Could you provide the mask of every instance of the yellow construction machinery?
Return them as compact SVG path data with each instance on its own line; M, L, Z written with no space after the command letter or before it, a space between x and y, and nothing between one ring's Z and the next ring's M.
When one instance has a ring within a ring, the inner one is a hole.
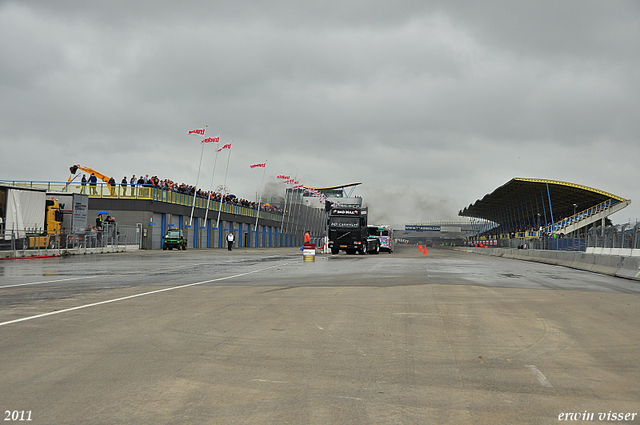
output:
M70 167L71 176L69 178L67 183L69 183L77 177L77 170L81 170L94 175L98 178L105 182L110 191L110 196L116 196L115 185L109 185L110 177L107 176L99 172L88 167L82 166L77 164Z
M0 185L0 211L4 211L5 216L0 216L1 220L0 230L0 249L13 249L10 242L15 239L16 249L39 248L53 248L57 246L60 238L63 215L57 199L47 197L46 191L39 189L28 188L5 185Z

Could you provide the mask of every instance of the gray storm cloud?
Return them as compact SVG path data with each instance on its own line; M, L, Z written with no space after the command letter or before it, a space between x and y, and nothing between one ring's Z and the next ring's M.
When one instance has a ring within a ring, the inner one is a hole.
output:
M638 201L622 212L619 220L640 217L637 162L640 151L640 5L633 1L608 2L582 1L519 3L500 1L479 4L459 1L292 2L58 1L0 1L0 144L2 151L0 180L66 180L69 165L79 163L116 177L147 174L194 184L201 150L197 139L184 135L188 130L208 124L208 134L220 134L223 143L234 141L227 186L240 197L253 198L261 179L247 165L267 158L269 162L267 182L280 173L296 173L305 184L319 187L362 181L357 191L382 221L396 223L455 218L456 212L514 177L537 177L580 183ZM200 181L209 184L215 152L207 146ZM219 158L214 187L222 183L224 162ZM267 193L283 191L270 183Z

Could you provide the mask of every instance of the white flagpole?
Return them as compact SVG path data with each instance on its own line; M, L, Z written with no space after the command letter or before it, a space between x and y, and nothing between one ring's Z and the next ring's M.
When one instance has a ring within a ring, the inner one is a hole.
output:
M309 213L309 207L305 207L305 209L306 213L304 218L302 231L306 233L307 230L310 230L306 227L308 227ZM304 203L304 195L306 188L303 188L303 194L302 199ZM308 192L306 193L310 193L312 192Z
M228 159L225 171L224 183L223 184L220 203L219 208L217 220L216 225L216 229L217 227L220 232L219 225L222 206L224 200L224 196L226 189L226 184L228 168L231 152L231 148L229 148L229 152Z
M257 228L259 215L263 190L264 179L266 172L266 165L267 161L265 159L265 166L263 171L262 182L261 180L260 194L258 203L258 207L256 216L256 220L254 230L255 233L256 231L256 241L257 239Z
M199 180L199 176L201 167L202 160L204 148L204 144L201 140L202 149L201 147L201 153L198 171L197 175L196 184L194 188L193 200L191 212L190 216L189 227L191 227L194 210L197 196L197 189ZM206 127L208 126L205 126L205 134L206 132ZM203 135L203 141L204 139L204 133Z
M287 220L286 229L287 235L291 230L292 223L290 226L292 219L294 204L293 199L294 191L293 186L297 185L295 184L296 183L292 184L290 198L291 196L289 210L287 216ZM297 181L297 173L295 179L294 177L294 181Z
M289 229L289 223L291 215L291 211L292 201L290 198L289 203L289 210L286 211L287 222L285 226L285 233L287 233ZM286 203L286 199L289 194L288 190L289 190L288 186L285 191L285 201Z
M301 198L298 204L297 212L295 218L295 227L294 234L298 233L300 230L300 217L301 209L304 198L304 184L302 190L301 194Z
M213 187L213 182L215 174L217 159L219 152L216 148L216 152L212 174L210 185L209 195L208 196L206 209L204 221L204 225L206 226L208 215L210 199L211 199L211 195ZM219 141L220 136L219 134L218 139Z
M285 184L285 195L284 200L283 213L281 223L281 231L283 230L284 220L285 215L286 211L287 199L287 194L286 181Z
M301 193L300 201L298 204L298 206L295 221L295 230L294 232L296 233L300 231L300 217L302 206L304 199L304 191L305 189L303 183L302 185L301 183L302 187L303 185Z
M286 211L287 199L286 186L285 189L285 195L284 200L283 213L281 222L280 231L281 235L285 234L284 233L284 219ZM280 239L282 245L282 235Z
M287 210L287 206L288 188L289 183L285 180L285 192L285 196L283 215L281 225L281 233L284 235L287 235L286 231L287 231L290 214L289 210ZM287 218L287 222L286 227L284 221L285 215L286 213ZM287 180L290 181L291 180L291 175L289 175L290 178ZM289 209L291 205L291 202L289 202ZM285 245L286 243L286 236L285 237Z

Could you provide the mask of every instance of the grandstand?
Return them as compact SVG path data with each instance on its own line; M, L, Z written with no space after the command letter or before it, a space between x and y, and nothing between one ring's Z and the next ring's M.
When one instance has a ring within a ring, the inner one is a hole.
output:
M489 224L476 236L490 236L494 238L536 238L548 235L568 235L599 221L604 225L605 218L629 205L631 201L604 191L577 184L559 181L527 178L514 178L459 212L459 216L482 220Z
M325 205L323 199L327 200L338 206L343 206L362 207L362 198L357 196L352 196L355 188L363 183L358 182L348 184L325 187L317 187L305 186L301 189L287 189L287 195L288 199L295 199L302 200L302 204L313 208L324 209Z

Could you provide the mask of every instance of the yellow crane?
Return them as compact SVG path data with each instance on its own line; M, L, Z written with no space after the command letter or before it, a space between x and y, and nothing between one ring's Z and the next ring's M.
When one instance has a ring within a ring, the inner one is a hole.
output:
M107 176L99 172L88 167L82 166L77 164L70 167L71 176L69 178L67 184L77 177L76 174L78 170L84 171L90 174L94 174L98 178L105 182L108 186L110 191L111 196L116 196L115 190L115 186L109 185L110 177Z

